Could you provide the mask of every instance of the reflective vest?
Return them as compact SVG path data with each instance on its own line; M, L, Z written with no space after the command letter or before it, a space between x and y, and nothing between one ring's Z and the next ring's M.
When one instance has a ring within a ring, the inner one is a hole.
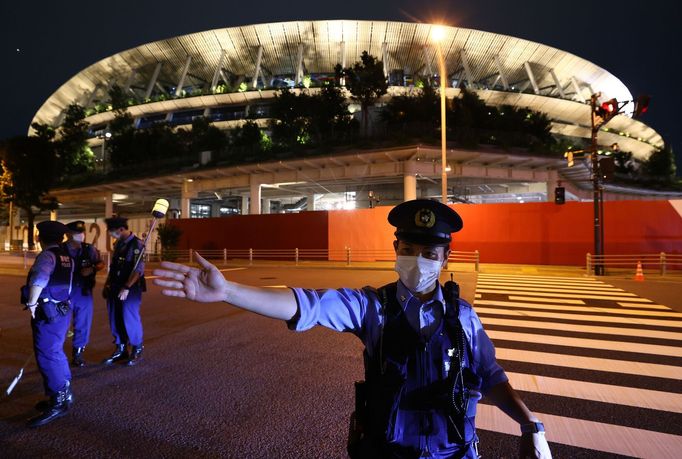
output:
M481 380L469 369L472 353L459 319L459 307L471 307L460 301L457 285L450 282L444 286L445 314L437 330L427 341L409 323L401 305L396 298L397 283L388 284L377 291L382 304L383 325L375 356L369 356L365 349L365 357L367 435L372 443L383 448L389 445L402 445L415 454L439 444L445 444L462 454L468 450L471 443L477 441L475 430L476 403L480 397ZM391 456L384 451L382 455Z
M56 246L46 249L54 254L56 260L55 269L51 275L47 285L41 292L39 299L46 299L57 303L69 300L72 284L74 265L73 259L69 255L67 250L62 247Z
M139 238L135 236L126 243L119 241L116 242L112 256L110 268L109 279L112 286L119 288L123 286L130 277L134 267L135 260L142 250L143 245ZM144 282L141 275L137 285Z

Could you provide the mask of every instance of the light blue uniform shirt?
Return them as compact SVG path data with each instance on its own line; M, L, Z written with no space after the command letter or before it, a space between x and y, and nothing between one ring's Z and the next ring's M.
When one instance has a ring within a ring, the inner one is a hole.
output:
M56 265L56 258L53 252L47 249L58 246L56 243L43 247L41 252L37 256L33 265L30 270L28 285L34 285L44 289L48 284L51 276L55 269Z
M312 289L292 288L299 308L297 313L288 323L290 330L304 331L318 325L342 332L351 332L360 338L367 350L369 356L374 356L379 340L379 336L383 318L381 314L381 304L375 288L365 287L361 289ZM484 329L478 316L471 307L460 307L460 321L472 352L471 370L482 379L481 391L484 396L491 387L508 380L504 371L496 361L494 347ZM444 314L444 302L442 290L439 284L432 299L422 305L399 280L396 296L405 311L407 319L413 328L420 331L424 336L429 336L437 329ZM460 304L469 305L464 300L460 299Z

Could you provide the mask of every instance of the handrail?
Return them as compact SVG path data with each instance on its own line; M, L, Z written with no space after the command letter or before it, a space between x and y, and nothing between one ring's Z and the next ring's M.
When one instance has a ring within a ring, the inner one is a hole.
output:
M314 261L345 262L346 266L364 262L390 262L395 261L395 251L391 249L354 249L347 247L343 249L302 249L298 248L276 249L178 249L164 250L158 253L150 252L147 256L147 261L158 261L165 259L186 262L192 260L194 252L198 253L203 257L210 260L222 259L223 264L227 264L228 260L247 260L250 266L257 260L292 261L297 265L303 261ZM473 263L475 271L479 271L480 265L480 252L452 251L448 259L451 263Z
M586 253L586 268L587 272L591 272L595 266L599 266L615 268L631 268L634 272L640 263L643 269L657 269L661 275L666 275L669 270L682 270L682 254L659 252L661 253L597 255Z

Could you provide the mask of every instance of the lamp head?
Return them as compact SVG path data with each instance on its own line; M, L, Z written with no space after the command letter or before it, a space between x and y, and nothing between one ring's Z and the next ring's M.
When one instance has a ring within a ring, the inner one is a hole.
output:
M169 202L165 199L161 198L156 201L152 210L152 215L156 218L163 218L165 215L167 211L169 206Z

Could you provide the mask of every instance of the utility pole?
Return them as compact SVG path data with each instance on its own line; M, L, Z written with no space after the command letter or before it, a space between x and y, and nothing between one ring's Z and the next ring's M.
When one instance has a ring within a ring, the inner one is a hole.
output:
M597 119L597 104L600 94L596 93L591 95L591 141L590 150L592 170L593 194L594 226L594 250L596 262L594 263L595 275L604 275L603 254L603 188L601 182L601 175L599 169L599 160L597 152L597 135L599 128L606 122L599 123Z
M594 248L595 262L593 263L595 275L604 275L604 211L602 179L608 174L608 170L613 168L613 161L609 164L599 158L600 148L597 142L597 135L602 126L618 115L628 103L634 102L634 109L633 118L637 118L647 112L650 99L648 95L641 95L635 101L618 102L615 98L599 103L602 93L591 94L590 106L591 126L591 139L590 148L565 152L564 156L567 160L568 167L573 167L575 159L580 159L588 152L590 156L591 177L593 192L594 232ZM618 151L618 144L614 142L609 148L613 151Z

